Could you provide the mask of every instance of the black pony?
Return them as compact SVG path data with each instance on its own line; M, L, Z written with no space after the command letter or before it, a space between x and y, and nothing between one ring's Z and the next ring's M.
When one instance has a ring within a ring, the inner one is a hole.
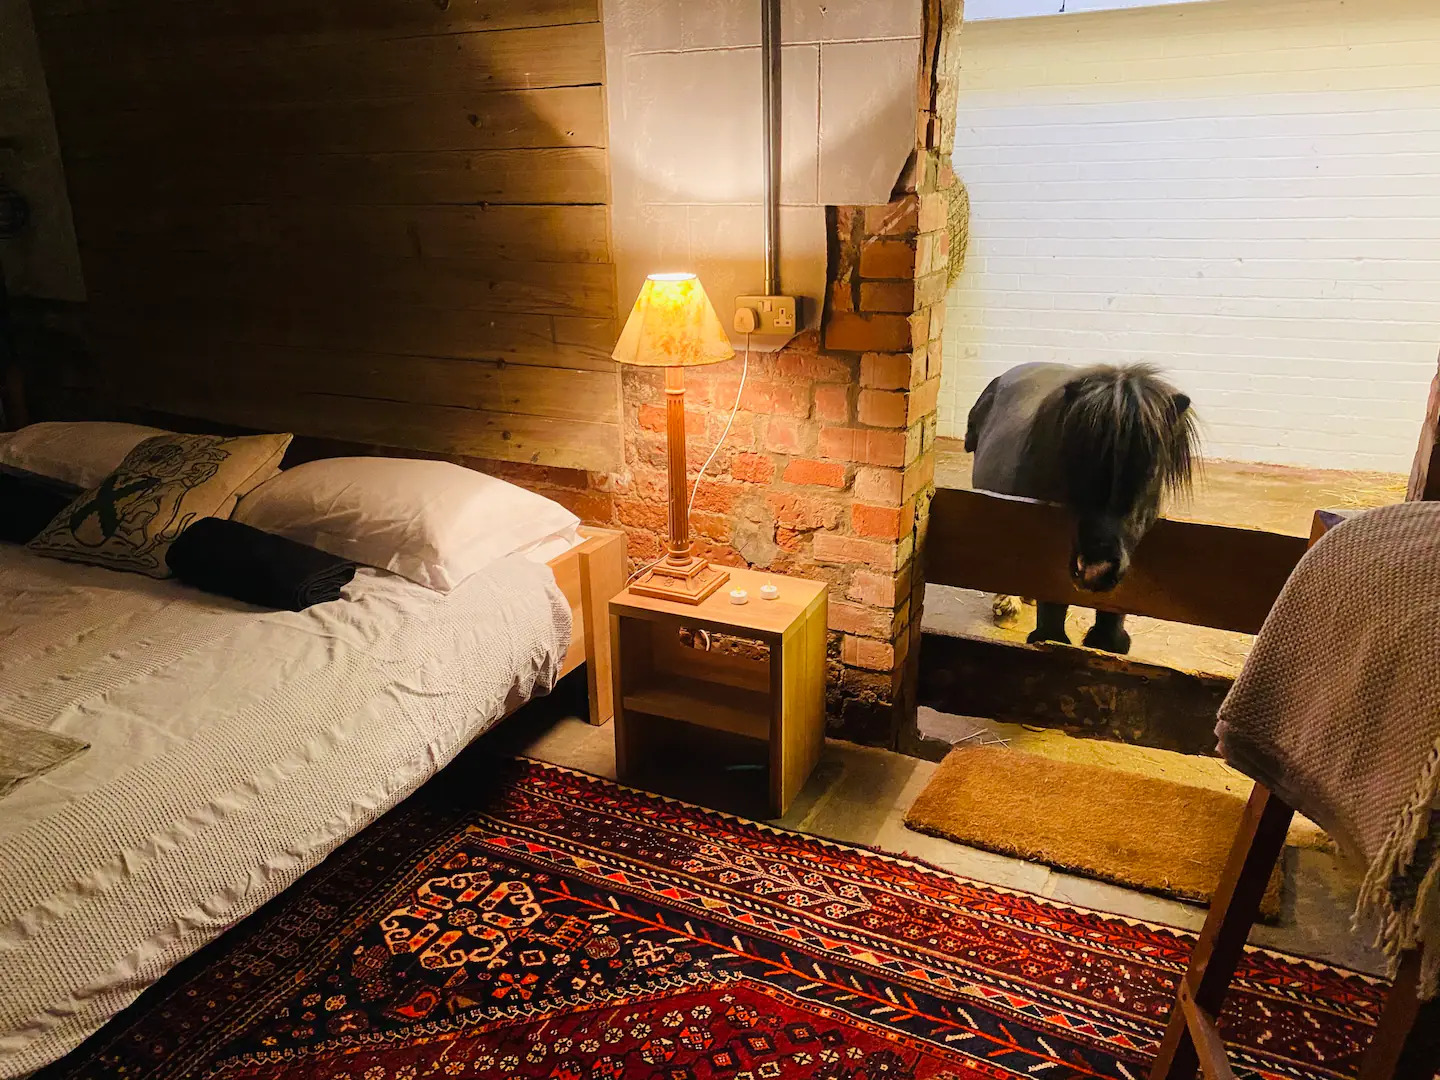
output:
M1189 398L1165 382L1151 366L1075 368L1051 363L1029 363L1010 369L987 385L969 414L965 448L974 453L973 485L978 489L1060 503L1070 508L1076 524L1069 571L1079 589L1099 593L1113 589L1126 574L1133 550L1159 515L1162 494L1188 491L1198 460L1198 436ZM1120 653L1128 652L1130 641L1122 615L1099 612L1084 644ZM1037 626L1029 641L1066 641L1066 605L1038 603ZM996 597L997 618L1014 610L1012 597Z

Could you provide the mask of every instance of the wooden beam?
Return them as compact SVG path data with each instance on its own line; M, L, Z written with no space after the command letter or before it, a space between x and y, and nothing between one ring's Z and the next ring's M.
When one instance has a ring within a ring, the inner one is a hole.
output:
M504 313L610 318L615 310L614 268L604 264L531 263L465 259L412 259L316 257L304 258L238 253L224 260L205 253L146 250L137 246L124 253L91 249L82 251L88 289L93 296L109 296L139 304L154 303L157 296L174 306L211 296L245 299L294 294L328 306L403 305Z
M1225 677L1181 671L1092 650L1065 646L1031 646L993 639L925 633L921 640L917 702L943 712L1060 729L1075 735L1147 746L1189 754L1212 755L1216 752L1215 726L1217 711L1232 682Z
M396 3L391 0L350 0L339 6L332 0L208 0L204 4L171 0L34 0L32 6L43 33L58 47L77 55L118 49L132 54L159 55L182 50L238 44L310 46L348 37L393 37L516 29L599 20L599 0L446 0L442 3Z
M238 298L213 296L182 306L132 303L129 294L112 298L101 293L90 302L90 324L98 334L184 344L196 356L235 344L356 351L407 356L432 356L614 372L615 366L610 354L617 332L611 319L558 318L538 315L504 314L402 305L382 309L315 302L311 298L286 296Z
M608 216L604 206L330 206L250 205L205 206L165 204L135 207L125 214L114 213L114 206L76 208L76 226L86 248L123 252L135 247L152 250L205 251L232 257L236 252L299 256L346 256L404 258L464 258L491 261L608 263L610 259Z
M1281 588L1306 548L1306 538L1230 527L1166 519L1157 522L1135 553L1126 580L1110 594L1091 594L1076 590L1068 574L1074 525L1068 512L1060 506L965 489L939 488L931 506L926 551L926 580L934 583L1023 596L1047 602L1078 605L1236 631L1257 633Z
M68 159L66 177L74 202L96 207L96 213L124 214L129 207L162 203L204 205L277 202L326 205L527 204L606 204L609 190L606 152L599 148L554 148L439 152L311 155L202 154L176 163L170 170L155 170L153 157L140 152L107 159Z
M212 397L161 386L138 391L127 404L148 413L197 418L219 424L257 430L283 431L358 444L603 472L620 468L623 458L619 425L509 414L452 407L350 398L339 395L310 394L283 396L266 393L256 386L249 397Z
M604 146L606 133L602 87L593 85L530 90L410 95L390 98L338 101L263 103L232 97L175 102L164 108L70 109L65 116L65 154L72 160L148 152L157 163L198 154L252 151L259 154L404 152L588 146Z
M47 25L40 25L39 35L57 118L79 109L116 106L115 95L122 88L130 108L172 108L175 101L202 98L257 102L354 100L402 95L526 89L603 84L604 48L600 22L573 24L477 33L452 33L378 40L344 38L298 50L219 47L184 50L157 57L114 49L72 54L49 40Z
M1431 383L1424 421L1407 489L1407 500L1440 501L1440 361L1437 361L1437 372Z
M91 338L115 384L110 390L142 401L154 393L175 392L216 398L252 395L256 385L281 396L322 395L340 400L355 398L614 424L620 421L618 380L613 371L580 370L446 358L390 355L358 351L303 349L215 342L199 353L187 343L169 338L126 338L95 335Z

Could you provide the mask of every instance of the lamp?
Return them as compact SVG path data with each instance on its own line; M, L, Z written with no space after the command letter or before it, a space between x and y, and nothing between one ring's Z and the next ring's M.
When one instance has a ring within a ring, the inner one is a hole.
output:
M735 353L715 311L696 276L689 273L650 274L643 286L611 356L618 362L637 366L665 368L668 455L669 531L666 555L630 587L637 594L697 605L728 580L729 572L711 566L705 558L696 555L689 534L689 510L687 499L683 368L731 360Z

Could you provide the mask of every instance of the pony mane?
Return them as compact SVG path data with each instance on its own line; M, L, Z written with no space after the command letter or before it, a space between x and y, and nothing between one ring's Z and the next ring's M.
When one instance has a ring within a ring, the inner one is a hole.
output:
M1189 493L1199 461L1199 436L1192 409L1187 407L1176 416L1178 391L1161 377L1153 365L1139 364L1127 367L1097 366L1079 371L1066 385L1060 432L1068 492L1074 506L1132 506L1137 496L1157 479L1162 490L1171 496Z

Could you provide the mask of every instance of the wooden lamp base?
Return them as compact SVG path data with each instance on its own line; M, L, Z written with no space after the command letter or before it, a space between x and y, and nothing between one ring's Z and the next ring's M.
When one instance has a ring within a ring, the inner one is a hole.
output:
M710 596L729 580L729 571L710 565L706 559L693 556L683 560L675 560L668 556L630 585L630 591L634 594L689 604L698 604Z
M669 534L666 555L628 588L633 594L688 604L700 604L729 579L728 571L711 566L707 560L696 555L690 538L687 497L683 367L667 367L665 378L667 413L668 513Z

